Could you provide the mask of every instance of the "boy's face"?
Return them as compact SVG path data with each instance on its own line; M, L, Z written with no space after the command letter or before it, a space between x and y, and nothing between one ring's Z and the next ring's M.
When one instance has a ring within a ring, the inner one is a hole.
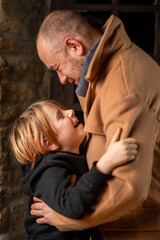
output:
M59 107L55 106L47 105L43 107L43 108L46 113L56 129L58 133L58 141L60 145L58 149L58 150L63 151L67 151L77 153L79 153L79 148L86 135L86 133L83 128L83 124L78 124L79 121L75 115L74 111L72 109L68 110L64 110Z

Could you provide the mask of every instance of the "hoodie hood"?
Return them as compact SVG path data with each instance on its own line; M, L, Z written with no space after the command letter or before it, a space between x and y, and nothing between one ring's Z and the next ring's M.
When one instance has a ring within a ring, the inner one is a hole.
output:
M73 153L67 152L51 152L47 155L39 157L41 158L35 163L35 165L33 169L31 169L31 162L26 165L22 165L21 168L21 188L23 192L29 196L32 195L31 190L30 192L32 181L33 181L37 178L48 168L52 166L61 166L64 168L68 169L79 177L85 172L88 170L85 156Z

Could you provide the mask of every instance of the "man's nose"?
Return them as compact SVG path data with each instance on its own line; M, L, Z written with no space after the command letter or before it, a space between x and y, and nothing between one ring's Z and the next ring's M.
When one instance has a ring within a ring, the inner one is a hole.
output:
M61 83L61 84L65 85L67 83L68 79L68 77L60 72L57 72L59 79Z

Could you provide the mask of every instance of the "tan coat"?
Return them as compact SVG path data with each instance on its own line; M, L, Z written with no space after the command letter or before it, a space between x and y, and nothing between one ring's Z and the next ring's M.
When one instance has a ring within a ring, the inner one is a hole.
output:
M86 97L80 99L83 109L85 117L85 130L91 134L87 154L87 159L90 168L93 161L98 160L107 148L108 145L118 126L123 128L122 138L128 137L134 137L137 141L139 148L136 160L123 166L116 168L113 172L114 178L107 182L105 190L99 199L98 203L94 206L94 210L92 214L88 214L81 220L77 221L66 218L56 213L54 219L56 226L61 230L69 230L82 229L94 226L99 224L104 239L139 239L152 239L156 240L160 239L160 68L157 63L143 51L131 42L126 33L122 23L118 18L111 16L105 25L106 28L100 43L95 53L87 73L86 78L89 82L89 86Z

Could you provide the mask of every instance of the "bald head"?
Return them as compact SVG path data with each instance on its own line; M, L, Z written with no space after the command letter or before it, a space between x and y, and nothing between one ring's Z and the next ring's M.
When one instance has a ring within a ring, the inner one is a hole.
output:
M40 37L45 39L47 43L51 45L51 47L57 48L57 43L59 48L60 46L62 50L63 46L64 48L64 40L69 37L70 38L79 38L86 40L86 41L91 47L93 44L93 37L91 37L91 33L94 32L94 37L97 35L98 31L92 27L84 17L80 14L74 11L63 10L59 10L51 13L47 16L40 27L37 39Z

